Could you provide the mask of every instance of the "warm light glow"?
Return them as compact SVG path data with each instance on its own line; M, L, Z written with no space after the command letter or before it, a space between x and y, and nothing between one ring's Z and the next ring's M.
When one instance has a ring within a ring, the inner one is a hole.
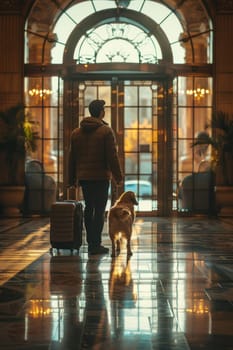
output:
M193 303L192 308L188 308L185 310L189 313L193 313L199 315L205 314L209 312L209 308L206 304L206 301L204 299L200 299L198 300L194 300Z
M34 96L45 99L48 96L52 94L52 90L48 89L42 89L34 88L28 91L29 95L33 97Z
M202 88L198 88L193 90L191 89L186 90L186 94L189 95L194 96L194 98L199 100L200 99L204 97L209 94L210 94L210 93L209 89Z
M44 317L50 315L51 313L50 300L36 299L32 299L34 300L30 300L30 304L28 312L28 315L34 318Z

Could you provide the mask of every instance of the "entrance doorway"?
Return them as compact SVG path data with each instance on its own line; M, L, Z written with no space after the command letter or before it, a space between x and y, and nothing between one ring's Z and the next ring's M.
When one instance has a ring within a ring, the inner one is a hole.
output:
M67 120L67 127L71 130L65 135L69 135L74 127L78 126L83 117L89 115L88 106L91 100L96 99L101 99L105 100L105 120L115 131L121 165L124 173L124 186L121 188L115 188L114 183L112 183L108 206L109 207L114 199L123 191L127 190L131 190L135 192L138 198L139 202L137 209L138 214L143 216L160 215L166 215L172 211L172 152L169 152L172 132L170 123L171 117L171 99L168 93L168 82L165 80L122 80L115 76L110 80L84 80L66 81L65 91L69 91L73 97L72 100L78 103L69 103L70 99L65 99L64 111L68 111L63 120ZM64 179L68 178L66 173L67 166L64 158ZM69 116L74 116L71 120ZM168 198L171 198L170 203Z
M35 86L50 87L45 90L29 89L29 94L25 93L27 110L39 133L38 148L30 157L42 161L45 172L53 177L57 185L57 199L65 198L68 184L67 163L71 131L79 125L83 117L89 115L88 106L91 100L98 98L106 100L106 121L112 126L116 135L121 163L125 176L124 187L118 188L119 192L129 189L135 190L139 198L138 215L145 216L169 216L177 212L182 213L187 209L183 200L181 184L183 180L198 169L198 165L202 159L192 146L197 134L204 131L211 117L212 111L212 94L208 93L196 95L189 92L202 91L198 86L207 86L207 91L212 91L212 77L173 77L161 71L142 72L138 69L132 73L134 67L127 66L120 70L113 65L100 72L97 68L89 74L75 70L62 77L29 77L24 84L29 87ZM117 194L112 185L108 206ZM205 156L207 160L211 159L211 147ZM47 92L40 96L39 91Z

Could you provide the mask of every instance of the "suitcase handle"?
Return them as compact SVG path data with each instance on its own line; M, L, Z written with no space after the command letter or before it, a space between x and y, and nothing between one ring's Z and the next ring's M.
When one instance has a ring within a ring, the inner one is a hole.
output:
M67 189L67 199L70 200L76 200L76 201L80 200L80 187L78 186L79 187L73 186L68 186Z

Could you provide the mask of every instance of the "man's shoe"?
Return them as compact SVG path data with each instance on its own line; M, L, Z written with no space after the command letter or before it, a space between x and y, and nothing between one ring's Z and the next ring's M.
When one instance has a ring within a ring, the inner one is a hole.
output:
M109 248L107 248L103 246L100 246L92 248L88 251L90 255L107 254L109 253Z

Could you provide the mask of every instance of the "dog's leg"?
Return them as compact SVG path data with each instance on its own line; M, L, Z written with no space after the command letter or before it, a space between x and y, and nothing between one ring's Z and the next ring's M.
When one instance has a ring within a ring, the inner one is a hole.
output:
M129 237L127 240L127 255L128 257L133 255L133 254L131 250L131 240Z
M115 242L115 240L113 237L112 242L112 252L111 256L114 257L116 256Z
M121 240L119 239L117 239L116 246L116 250L118 255L119 255L121 247Z

